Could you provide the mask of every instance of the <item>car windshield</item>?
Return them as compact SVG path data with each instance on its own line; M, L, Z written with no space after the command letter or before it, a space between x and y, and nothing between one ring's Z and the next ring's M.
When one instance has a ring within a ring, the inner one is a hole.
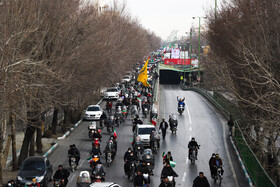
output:
M90 106L92 107L88 107L87 111L100 111L99 107L97 106Z
M32 160L34 161L25 161L22 167L22 170L31 170L44 171L45 169L45 165L43 161L36 161Z
M152 130L155 130L155 128L139 128L138 130L138 134L150 134Z
M115 88L111 88L107 89L107 92L115 92L119 91Z
M125 79L129 79L129 77L127 76L125 77L123 78Z

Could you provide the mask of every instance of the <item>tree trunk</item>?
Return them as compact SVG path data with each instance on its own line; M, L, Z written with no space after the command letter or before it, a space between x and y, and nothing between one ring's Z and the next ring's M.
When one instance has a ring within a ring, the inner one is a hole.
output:
M29 147L29 156L34 156L35 154L35 147L34 143L35 129L31 139Z
M15 126L15 116L13 113L11 116L11 131L12 147L12 171L16 171L17 169L17 159L16 144Z
M43 152L42 149L43 145L42 147L42 129L41 128L37 128L36 139L36 148L38 149L35 151L41 154Z
M23 142L21 149L20 154L18 161L18 166L20 166L23 161L27 158L28 154L28 150L30 142L31 141L35 131L34 129L35 128L28 125L26 129L26 130Z
M56 130L58 122L58 108L54 108L53 118L52 123L52 132L55 136L57 132Z
M3 150L4 146L3 144L5 139L4 134L5 136L4 128L5 130L6 122L5 115L1 115L3 116L0 116L0 186L4 185L3 184L3 169L4 167L2 163L3 159Z
M71 123L71 111L69 107L65 107L67 108L64 108L64 123L62 129L63 132L66 132L67 125L68 127Z

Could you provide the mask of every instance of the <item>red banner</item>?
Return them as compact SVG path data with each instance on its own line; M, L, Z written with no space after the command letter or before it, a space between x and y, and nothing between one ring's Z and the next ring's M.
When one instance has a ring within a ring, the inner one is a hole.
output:
M190 59L164 59L164 64L169 65L190 65ZM192 59L192 65L194 65L193 61L196 59Z

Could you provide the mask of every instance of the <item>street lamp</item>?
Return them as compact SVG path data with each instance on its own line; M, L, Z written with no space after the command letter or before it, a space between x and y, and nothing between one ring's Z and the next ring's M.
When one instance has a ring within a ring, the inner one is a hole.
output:
M196 34L193 32L193 28L191 26L190 31L190 43L189 48L190 62L189 77L189 82L191 88L192 76L192 68L191 64L192 54L192 34ZM187 32L186 33L187 35Z
M208 17L193 17L193 19L198 18L199 18L199 40L198 55L198 77L200 80L200 52L201 46L200 42L201 36L201 29L200 31L201 25L201 18L205 19Z

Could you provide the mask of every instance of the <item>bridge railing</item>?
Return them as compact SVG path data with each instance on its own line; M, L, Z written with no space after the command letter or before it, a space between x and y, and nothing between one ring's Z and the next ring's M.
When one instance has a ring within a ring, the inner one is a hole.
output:
M277 186L270 177L267 173L258 159L248 144L243 134L242 129L242 120L235 121L235 130L233 138L235 144L241 157L244 164L250 176L254 183L258 187L275 187ZM186 88L181 85L182 89L195 91L199 93L208 99L228 120L231 113L236 119L240 119L240 114L238 109L236 105L227 99L222 95L218 92L210 91L200 88Z

